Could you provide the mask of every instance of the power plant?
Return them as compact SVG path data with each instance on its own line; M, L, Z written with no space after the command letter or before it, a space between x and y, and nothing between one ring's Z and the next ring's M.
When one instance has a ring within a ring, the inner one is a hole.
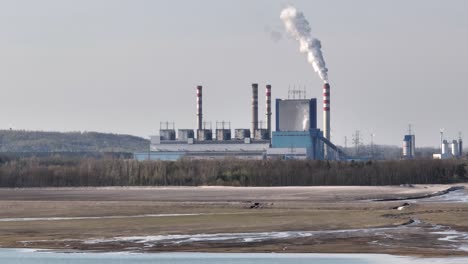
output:
M196 86L197 116L197 129L179 129L176 136L175 125L160 125L160 132L158 136L152 136L150 147L147 152L135 153L135 158L139 160L177 160L182 158L197 159L235 158L248 159L266 159L270 158L293 159L340 160L347 159L347 155L333 144L331 140L331 89L328 77L328 70L323 56L321 41L313 36L310 25L303 13L291 6L281 10L280 17L284 24L287 32L299 43L299 51L305 54L308 61L323 83L322 103L323 123L322 130L317 125L317 98L300 98L276 99L275 124L272 124L271 85L265 85L265 128L259 120L259 84L254 82L251 86L251 119L250 128L235 128L233 135L230 122L216 122L214 134L212 124L203 120L203 86ZM441 132L441 154L434 154L434 158L442 159L462 156L462 143L461 138L450 142L443 140ZM411 126L409 133L403 137L402 155L397 154L401 159L415 159L415 136L411 131ZM359 157L359 150L360 140L358 132L355 141L356 159L363 160L364 157ZM370 159L374 159L374 147L372 134ZM275 131L271 130L274 125Z
M344 153L329 141L330 117L329 85L327 84L323 87L329 92L324 92L323 112L325 117L323 132L317 126L317 98L307 99L303 98L276 99L275 131L272 131L272 109L271 105L272 85L265 85L265 110L266 128L261 127L258 116L258 83L252 83L252 90L251 129L241 128L234 129L234 137L231 136L230 122L216 122L215 138L214 138L211 124L203 121L203 87L200 85L196 87L196 100L197 104L196 119L197 126L196 137L193 129L180 129L176 132L174 123L161 123L159 136L151 136L151 144L148 152L135 153L135 158L139 160L177 160L182 158L195 159L211 159L228 158L251 159L265 159L270 158L293 159L336 160L345 158Z

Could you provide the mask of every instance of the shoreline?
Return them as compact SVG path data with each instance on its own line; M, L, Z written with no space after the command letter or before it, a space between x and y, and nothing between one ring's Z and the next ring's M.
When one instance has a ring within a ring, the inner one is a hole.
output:
M6 219L0 226L0 245L4 248L31 248L56 251L154 253L174 252L227 253L276 253L387 254L400 256L429 257L468 256L468 223L462 219L468 219L468 202L455 203L444 199L444 194L451 195L457 190L457 195L467 194L467 190L456 186L431 185L410 187L398 186L372 187L347 186L331 187L226 187L141 188L135 189L128 188L94 189L85 188L61 189L0 189L0 219ZM375 201L374 197L389 198L422 196L431 196L430 203L422 199L402 207L401 200ZM23 220L34 221L34 227L28 227ZM88 243L93 240L97 243Z

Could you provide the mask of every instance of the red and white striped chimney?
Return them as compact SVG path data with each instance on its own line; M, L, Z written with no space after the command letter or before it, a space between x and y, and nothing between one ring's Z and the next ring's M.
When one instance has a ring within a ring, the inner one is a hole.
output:
M323 123L324 137L329 140L330 140L330 85L326 82L323 87Z
M202 130L203 129L202 125L203 121L202 114L202 86L200 85L198 86L197 87L197 116L198 130Z
M271 109L271 85L266 85L266 115L267 125L268 137L270 140L271 136L271 114L272 116Z

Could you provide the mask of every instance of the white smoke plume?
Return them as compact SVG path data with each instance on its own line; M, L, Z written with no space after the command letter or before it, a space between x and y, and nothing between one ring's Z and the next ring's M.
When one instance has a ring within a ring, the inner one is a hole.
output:
M309 130L310 126L309 115L308 111L305 109L304 108L303 115L303 119L302 124L304 132L305 131Z
M299 41L300 45L300 52L307 54L307 59L312 65L315 71L324 82L328 84L328 70L326 67L323 57L321 49L321 41L311 36L311 29L309 23L304 16L305 15L294 7L290 6L282 10L280 17L283 21L285 25L286 29L295 39Z

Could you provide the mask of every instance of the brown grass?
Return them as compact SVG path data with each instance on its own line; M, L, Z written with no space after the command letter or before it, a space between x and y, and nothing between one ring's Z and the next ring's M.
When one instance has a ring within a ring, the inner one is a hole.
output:
M313 187L268 189L230 188L188 188L160 189L156 188L132 189L47 189L28 189L22 190L0 189L0 218L23 217L47 217L126 216L148 214L210 213L210 215L75 220L15 222L0 222L0 246L5 247L25 247L67 249L110 250L121 250L128 246L124 243L119 245L84 245L77 241L62 241L72 239L109 238L117 236L157 235L166 234L190 234L236 232L297 231L348 229L394 226L400 225L411 219L419 219L427 223L440 224L454 227L459 230L468 230L468 205L460 203L456 204L416 203L403 211L392 210L399 202L372 202L367 199L428 193L448 187L446 186L429 186L416 188L384 187L373 189L366 187ZM422 236L416 235L408 238L412 250L408 250L408 245L391 248L379 247L368 243L374 238L340 238L328 237L273 241L249 244L222 244L216 245L196 244L173 247L164 247L164 251L261 252L281 251L294 252L362 252L422 255L443 255L448 254L446 250L425 247L432 245ZM258 201L261 205L261 209L249 209L251 204ZM17 200L9 199L8 193L14 193ZM191 198L181 199L189 194ZM150 251L161 249L151 247ZM31 243L24 243L24 241L36 241ZM458 251L452 254L463 254Z

